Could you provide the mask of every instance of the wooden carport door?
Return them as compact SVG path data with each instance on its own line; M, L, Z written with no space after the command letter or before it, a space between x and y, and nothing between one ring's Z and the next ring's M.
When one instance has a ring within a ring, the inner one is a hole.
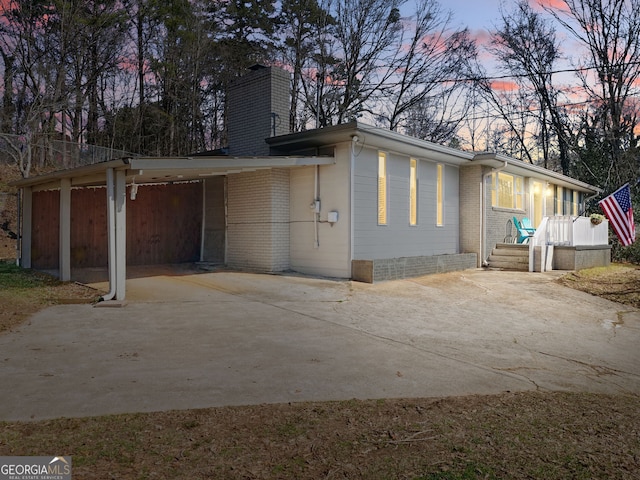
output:
M139 185L135 199L131 201L131 187L127 187L127 265L146 265L194 262L200 260L202 220L202 182L159 185Z

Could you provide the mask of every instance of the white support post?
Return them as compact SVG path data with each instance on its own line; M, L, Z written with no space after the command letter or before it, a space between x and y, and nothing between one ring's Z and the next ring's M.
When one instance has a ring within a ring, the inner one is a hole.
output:
M126 172L118 169L115 173L115 225L116 267L116 287L115 298L120 301L124 300L126 291L125 285L126 281L126 185Z
M70 259L71 253L71 179L65 178L61 180L60 189L60 211L59 234L60 241L59 244L59 272L61 281L71 281Z
M32 200L33 200L31 187L26 187L22 189L22 220L20 244L20 265L24 268L31 268L32 240L32 225L33 213Z

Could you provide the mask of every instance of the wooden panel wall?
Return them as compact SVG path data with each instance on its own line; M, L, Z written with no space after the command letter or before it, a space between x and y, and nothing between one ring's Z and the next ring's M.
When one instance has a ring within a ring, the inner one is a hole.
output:
M71 268L80 268L104 266L108 266L108 241L106 188L85 188L81 189L73 189L71 193Z
M136 200L131 201L129 195L127 199L127 263L131 265L144 265L191 262L199 260L200 254L202 219L202 183L185 183L183 184L139 186Z
M43 270L59 268L59 241L60 199L59 191L40 191L33 193L32 200L33 211L32 224L32 255L31 262L33 268Z
M202 183L186 183L184 184L139 186L136 200L130 200L130 186L127 191L127 263L131 265L145 265L192 262L200 260L200 246L202 219ZM85 188L71 190L71 268L102 267L108 266L108 236L105 188ZM58 191L43 191L33 193L32 266L38 269L59 269L59 241L60 197Z

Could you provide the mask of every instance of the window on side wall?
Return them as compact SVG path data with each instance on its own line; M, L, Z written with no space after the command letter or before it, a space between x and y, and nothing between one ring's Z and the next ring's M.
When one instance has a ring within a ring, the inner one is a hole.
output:
M417 161L414 159L410 159L410 197L409 222L411 226L417 225Z
M559 186L556 186L556 193L555 198L556 202L555 213L557 215L564 215L564 210L563 199L564 201L563 195L564 197L563 187Z
M437 199L436 206L437 210L436 215L436 226L443 226L444 222L444 188L443 184L444 180L444 166L441 164L437 164Z
M574 216L578 216L579 214L580 198L579 192L574 190L572 193L573 193L572 204L572 215Z
M387 225L387 160L385 152L379 152L378 165L378 225Z
M523 177L502 172L492 174L492 206L495 207L524 210L524 181Z

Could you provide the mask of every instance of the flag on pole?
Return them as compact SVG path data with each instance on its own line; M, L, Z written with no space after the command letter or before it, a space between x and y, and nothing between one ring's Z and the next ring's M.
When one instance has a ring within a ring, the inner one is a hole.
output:
M635 240L635 226L629 185L626 184L598 203L609 220L622 245L627 246L632 244Z

